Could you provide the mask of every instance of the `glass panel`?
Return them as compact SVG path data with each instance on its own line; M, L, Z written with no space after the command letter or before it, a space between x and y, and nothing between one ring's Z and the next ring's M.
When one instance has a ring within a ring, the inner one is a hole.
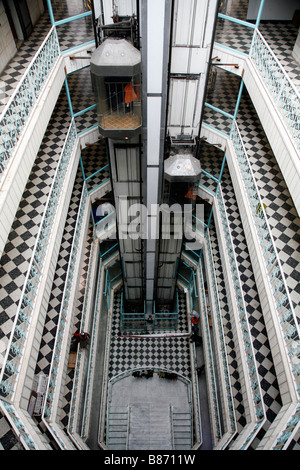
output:
M247 20L247 16L249 0L234 1L230 0L221 0L219 6L219 13L239 19L245 21Z
M253 35L253 29L243 25L235 23L231 21L220 18L218 18L217 23L216 33L215 40L216 42L245 54L249 53L250 48Z
M58 34L61 51L65 51L72 48L79 46L95 39L93 30L92 17L88 16L60 25L56 26L57 34Z
M203 116L203 122L211 126L224 133L229 135L231 129L232 123L232 119L224 115L218 111L205 106Z
M60 0L52 0L52 8L55 20L55 21L59 21L70 17L78 15L91 10L91 0L64 0L63 2Z
M135 129L141 125L141 112L140 89L140 74L133 77L100 77L92 74L92 79L95 96L98 106L98 119L100 127L107 129Z

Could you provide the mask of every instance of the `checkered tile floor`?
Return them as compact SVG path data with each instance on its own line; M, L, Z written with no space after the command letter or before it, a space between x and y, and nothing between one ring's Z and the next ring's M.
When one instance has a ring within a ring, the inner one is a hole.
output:
M218 242L213 218L210 227L210 238L213 258L219 298L221 313L222 311L223 325L227 351L227 357L231 381L232 387L232 391L234 402L235 415L237 424L237 428L239 432L242 430L246 423L245 414L244 416L245 411L243 403L243 397L241 391L241 384L237 361L236 360L236 350L234 341L232 324L228 307L227 297L223 274L223 271Z
M219 13L220 13L245 21L247 20L247 15L249 0L232 0L234 1L226 2L220 2L222 6L220 10L219 8Z
M85 67L70 75L68 75L67 80L71 98L73 113L75 114L80 111L82 111L95 104L95 99L93 93L90 74L90 67ZM96 124L97 124L97 113L95 108L75 118L75 122L77 131L79 133L83 131Z
M235 254L237 259L242 287L252 338L257 364L267 417L267 422L260 434L262 436L276 416L281 406L281 402L270 349L267 335L261 310L252 268L241 221L229 173L227 166L225 164L224 175L222 185L224 200L235 248ZM228 351L229 365L231 372L232 387L235 404L236 417L239 430L245 425L244 411L241 392L241 385L239 381L239 374L237 366L235 349L232 331L232 321L228 307L220 254L218 246L218 242L213 219L210 228L210 235L215 267L221 309L223 317L223 321L224 329ZM254 448L257 443L253 443Z
M295 86L300 90L300 66L295 60L292 55L293 48L295 44L299 28L293 24L282 22L284 23L277 22L262 22L260 25L259 30L269 45L276 55L276 56Z
M0 338L7 344L30 261L41 221L56 168L70 120L66 96L63 88L54 110L31 172L16 214L4 251L0 260L0 274L1 278L0 293Z
M58 26L57 31L62 51L66 50L90 41L94 40L94 35L92 21L92 17L87 17ZM59 1L61 0L52 0L52 7L55 21L57 21L83 13L88 10L84 8L84 3L77 0Z
M47 7L35 26L28 40L24 41L13 58L0 75L0 115L11 96L43 41L51 28L51 24L48 9ZM61 52L69 49L94 40L94 35L91 16L56 27L59 40ZM83 4L75 0L68 0L67 5L64 1L52 0L52 2L55 20L63 19L83 12ZM86 91L90 82L90 78L81 89L82 92ZM93 103L89 102L88 107ZM85 108L81 107L78 111ZM92 117L87 118L92 120Z
M82 312L83 307L84 303L86 282L88 273L89 266L90 260L91 248L93 241L93 228L91 224L90 224L87 236L82 265L81 271L81 275L79 283L79 290L76 305L75 312L75 316L73 324L73 328L72 333L74 333L78 330L81 330ZM64 392L62 398L61 416L60 417L61 426L66 430L68 424L73 385L74 373L74 369L68 369L64 386ZM59 273L56 275L59 276Z
M224 175L222 182L222 189L228 220L230 227L240 276L245 305L248 314L248 318L257 365L258 373L261 379L262 392L264 396L264 402L267 412L268 424L273 421L281 405L276 377L267 335L256 286L249 254L234 192L231 180L227 166L225 164Z
M279 257L296 314L300 318L299 308L300 302L300 256L299 250L300 234L300 221L283 177L259 120L255 109L245 87L244 88L237 117L238 124L263 203L267 206L266 211L272 234ZM213 105L228 112L232 112L240 84L240 78L219 69L216 76L214 91L208 95L208 102ZM205 119L209 124L226 131L221 114L216 118L207 111ZM202 168L206 170L205 163L210 160L206 158ZM234 89L234 93L229 92Z
M0 290L0 339L8 340L26 272L45 203L69 121L69 109L64 91L62 91L29 179L4 252L0 264L1 285ZM262 192L269 183L271 188L263 197L272 199L267 210L270 222L278 232L276 238L285 270L294 293L299 285L299 269L296 246L300 246L297 232L299 225L285 188L273 199L278 184L282 185L284 179L277 174L273 177L274 163L265 164L263 169L268 168L267 173L263 172L260 163L264 154L269 163L273 159L268 150L261 150L266 145L254 117L254 124L248 130L250 109L247 104L244 96L240 106L249 117L238 116L246 138L255 136L255 143L249 140L246 144L256 172L257 180ZM268 419L264 432L280 407L280 401L267 338L248 252L228 170L225 169L223 184L225 200L235 243L236 254L240 263L240 271L255 350ZM134 367L152 366L172 369L190 378L189 340L181 338L146 340L119 337L119 320L120 298L119 293L114 300L110 366L110 377ZM75 185L58 261L36 372L48 372L51 359L59 304L61 297L70 245L80 186L79 175ZM244 413L231 326L217 240L212 223L211 237L221 302L232 374L232 382L238 422L241 430L245 423ZM6 85L4 102L15 87L32 57L34 47L38 47L50 27L47 11L34 31L35 37L32 44L28 42L22 46L13 63L8 66L0 78ZM87 68L68 77L74 113L93 104L91 90L85 85L90 82ZM84 150L82 155L86 176L99 169L99 162L106 164L105 148L99 143ZM92 29L85 20L82 28L61 28L62 49L76 45L81 33L85 43L89 39ZM15 448L17 444L5 418L0 415L0 444L5 448ZM225 110L229 104L232 113L239 84L232 79L230 83L223 81L227 89L223 97L226 103L215 105ZM61 421L64 428L67 424L73 376L71 371L66 380ZM213 162L207 149L203 154L203 168L213 175L218 175L220 160ZM75 122L79 131L87 127L86 123L95 123L95 111L88 116ZM56 20L79 12L71 9L68 15L57 7L64 2L54 1ZM82 274L83 284L89 257L91 230L87 241ZM180 328L185 328L185 298L180 294L180 317L182 321ZM246 45L250 39L243 32L237 30L234 40ZM74 327L79 326L81 295L78 296L78 314ZM274 51L276 46L276 27L268 31L274 40ZM293 62L289 60L290 74L295 73ZM213 98L218 98L218 83ZM75 8L79 5L74 1L70 5ZM287 36L281 31L281 39ZM223 123L218 122L218 127L222 128ZM287 220L290 225L287 232ZM255 153L260 157L255 160ZM299 303L296 295L294 301Z
M292 55L293 48L298 34L298 27L290 23L277 21L270 22L260 22L259 30L275 54L277 58L293 82L296 87L300 88L300 69L299 65L295 60ZM253 33L251 29L219 18L218 20L215 41L219 43L244 53L248 54L249 52ZM242 17L233 14L234 17L242 19Z
M67 217L60 247L60 252L58 257L57 264L50 297L47 315L45 322L44 330L35 373L38 374L41 372L48 375L51 362L52 354L55 338L58 318L60 310L63 294L70 255L70 252L74 235L78 211L83 185L83 180L80 167L77 174L70 203Z
M11 426L6 419L6 418L0 411L0 451L3 450L24 450L23 447L14 433L11 427Z
M0 76L0 115L3 110L5 105L11 96L33 58L49 31L51 27L48 11L45 11L39 20L30 36L30 38L23 43L12 60L9 63Z
M87 178L95 173L100 169L103 168L105 169L98 173L87 181L88 190L90 191L96 188L110 177L109 167L104 168L108 164L108 158L106 148L105 140L100 140L99 142L89 146L82 150L82 160L86 179Z
M262 201L266 204L266 213L280 261L296 314L300 320L300 254L299 250L300 236L300 219L295 208L283 177L257 116L247 92L244 91L237 119L245 146L257 184Z
M189 338L182 337L164 338L129 338L119 337L120 333L120 305L121 299L120 292L117 292L114 298L114 302L112 316L112 330L110 346L109 373L110 378L124 371L141 367L153 367L162 368L174 371L181 374L189 379L191 375L189 345ZM179 311L178 332L188 331L186 312L185 294L179 292Z

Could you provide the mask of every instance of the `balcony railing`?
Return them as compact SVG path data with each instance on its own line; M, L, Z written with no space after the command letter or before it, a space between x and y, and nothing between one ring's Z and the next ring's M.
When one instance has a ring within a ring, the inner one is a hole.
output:
M258 29L256 29L253 36L252 44L249 56L259 73L279 113L286 125L289 133L297 148L300 149L300 94L286 73L284 69Z
M246 366L248 370L248 378L251 389L252 399L252 405L255 411L256 419L257 422L262 422L265 417L264 407L262 397L253 347L250 330L241 284L234 248L222 193L221 185L217 192L216 201L218 205L226 246L227 254L231 272L232 283L235 296L235 301L238 312L238 317L240 330L242 341L241 347L243 347L246 361Z
M60 49L55 27L52 27L50 31L32 60L27 70L3 111L0 118L0 185L3 181L7 170L16 152L21 139L35 107L58 60L60 55Z
M41 222L39 231L28 270L11 334L1 375L0 394L4 397L12 399L18 374L23 357L26 342L36 299L40 285L46 256L51 237L57 211L59 205L67 171L69 166L75 145L77 136L74 121L72 121L65 142L57 168L49 194L45 211Z
M54 405L54 401L58 379L62 373L61 369L63 366L62 356L65 327L68 318L72 315L70 307L70 303L72 306L72 300L71 293L74 277L76 273L76 266L78 259L78 252L80 252L80 242L83 230L82 229L87 208L88 193L85 183L83 187L81 198L72 246L69 265L68 267L62 302L58 322L58 326L50 369L48 386L46 396L47 397L45 410L44 411L44 415L49 422L55 412Z
M298 394L300 393L300 336L298 323L293 308L289 293L282 270L280 262L264 208L248 158L237 124L235 123L232 131L231 140L236 154L237 160L248 200L249 205L261 250L265 264L266 271L273 295L275 307L281 327L282 336L286 345L288 355Z
M214 303L216 311L216 322L219 340L221 348L221 355L224 377L225 382L226 394L224 394L224 398L227 404L228 414L230 422L230 431L233 436L237 429L235 417L234 406L230 376L227 357L226 344L223 326L222 316L219 301L219 297L217 287L217 281L215 277L215 270L212 251L210 239L209 229L207 229L205 233L206 245L206 251L208 259L208 263L207 268L209 270L212 281L212 287L211 291L213 296Z

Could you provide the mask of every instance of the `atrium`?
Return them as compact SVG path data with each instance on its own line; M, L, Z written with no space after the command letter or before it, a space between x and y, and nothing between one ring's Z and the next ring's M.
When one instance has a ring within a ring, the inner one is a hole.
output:
M293 450L300 450L300 331L300 6L298 0L279 2L267 0L0 0L0 450L100 450L104 451Z

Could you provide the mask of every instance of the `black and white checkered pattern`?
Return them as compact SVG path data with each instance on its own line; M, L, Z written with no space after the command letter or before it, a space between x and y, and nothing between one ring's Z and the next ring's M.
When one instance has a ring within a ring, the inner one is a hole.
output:
M0 411L0 450L24 450L23 447L12 429L11 425L10 425L5 416L4 417Z
M47 197L69 122L69 111L65 92L62 90L19 206L0 264L0 338L8 340ZM288 285L295 306L299 305L299 220L277 165L247 93L244 91L238 116L239 124L261 195L267 206L267 213ZM225 166L223 185L226 208L230 223L242 284L264 401L267 412L267 422L261 434L263 435L276 415L281 405L275 373L246 242L228 170ZM119 338L120 296L118 292L114 299L109 373L111 377L129 369L147 366L170 369L190 378L189 340L185 338L154 339ZM75 183L57 265L36 371L48 373L51 360L57 325L57 321L76 216L82 179L79 171ZM228 307L218 242L212 220L210 232L230 368L237 421L240 431L245 425L244 409L232 330L232 320ZM26 41L0 77L1 111L50 28L49 14L47 10L36 26L30 40ZM288 24L262 24L260 29L296 84L299 77L299 68L290 56L298 29ZM218 71L216 86L208 102L229 113L233 113L240 82L239 78L222 71ZM94 104L90 82L88 67L70 76L68 80L74 113ZM58 27L62 50L93 39L92 21L88 18ZM249 35L245 28L234 26L234 34L228 30L228 22L221 22L216 36L216 40L242 51L249 51ZM86 177L92 174L108 162L104 145L100 142L83 150L82 156ZM82 3L75 0L67 2L52 0L55 20L82 13ZM218 178L222 160L221 155L203 145L202 168ZM9 449L19 448L18 442L5 418L0 413L0 448ZM67 426L74 372L70 370L65 385L61 423L63 428ZM86 115L75 119L78 132L96 123L96 113L94 109ZM178 328L182 331L187 330L185 294L179 293L180 321ZM90 226L82 269L82 287L86 278L92 235ZM229 124L206 110L208 122L227 132ZM242 10L232 9L228 14L245 20L246 0L231 3ZM80 290L77 301L77 313L73 329L79 328L84 292ZM202 183L214 190L213 182L204 178ZM107 179L109 170L100 177Z
M150 367L166 369L179 373L190 379L191 370L190 363L189 342L189 338L185 337L157 338L120 337L120 292L116 292L114 299L112 315L112 329L110 345L109 374L109 378L113 377L124 371L141 367ZM179 292L179 313L178 332L184 329L187 333L187 314L186 309L185 294Z

